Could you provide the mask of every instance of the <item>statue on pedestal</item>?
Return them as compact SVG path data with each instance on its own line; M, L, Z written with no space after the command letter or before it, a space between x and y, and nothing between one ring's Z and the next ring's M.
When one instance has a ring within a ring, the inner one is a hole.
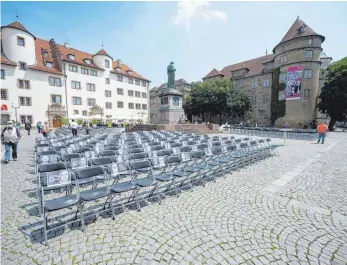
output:
M168 88L169 92L170 90L174 90L175 88L175 72L176 70L174 66L174 62L170 62L170 63L167 68L168 80Z

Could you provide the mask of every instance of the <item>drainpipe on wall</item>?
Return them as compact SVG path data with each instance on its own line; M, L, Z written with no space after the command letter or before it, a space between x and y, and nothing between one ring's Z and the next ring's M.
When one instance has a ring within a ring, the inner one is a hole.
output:
M66 82L67 82L66 78L67 80L66 71L66 64L64 61L64 81L65 91L66 107L66 115L67 119L69 117L68 114L69 116L68 111L68 102L67 89Z

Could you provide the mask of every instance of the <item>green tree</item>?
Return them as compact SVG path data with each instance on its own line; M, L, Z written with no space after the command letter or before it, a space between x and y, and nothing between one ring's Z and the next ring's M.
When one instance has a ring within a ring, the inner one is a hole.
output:
M329 130L333 130L336 121L344 121L347 116L347 57L342 59L329 66L327 70L328 72L326 80L319 97L320 102L318 104L318 108L320 112L328 114L330 118Z
M226 114L231 116L232 118L240 120L240 119L244 119L245 115L249 110L251 105L251 102L248 96L245 92L240 90L232 89L228 96L227 107L228 107L227 112Z
M273 72L272 78L271 97L271 122L273 126L275 122L278 118L284 117L286 113L286 105L285 96L283 99L279 100L279 98L280 94L284 95L284 91L286 86L285 83L279 83L280 68L276 68Z

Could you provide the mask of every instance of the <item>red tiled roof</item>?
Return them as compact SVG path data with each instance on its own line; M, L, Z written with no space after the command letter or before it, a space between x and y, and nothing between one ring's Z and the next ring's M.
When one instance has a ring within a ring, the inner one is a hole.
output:
M25 28L20 22L16 21L8 25L2 27L2 28L6 28L6 27L10 28L14 28L20 30L21 30L31 35L36 39L36 37Z
M1 54L1 64L4 64L13 66L17 66L17 63L15 63L6 58L5 55Z
M213 68L206 76L201 79L204 79L216 76L224 76L222 73L215 68Z
M301 20L298 17L296 20L287 32L278 45L275 46L273 50L274 51L276 47L283 43L293 39L300 38L306 36L321 36L324 42L325 37L317 33L305 23ZM300 32L299 29L303 26L305 27L305 31L304 32Z
M113 73L123 75L131 78L140 79L144 81L150 82L150 81L139 74L126 65L122 63L121 64L117 62L113 61L112 62L112 67L113 71L110 71ZM131 71L132 73L133 74L129 74L126 72ZM120 68L120 71L117 71L116 68Z
M102 55L110 57L112 59L113 59L103 48L94 55Z

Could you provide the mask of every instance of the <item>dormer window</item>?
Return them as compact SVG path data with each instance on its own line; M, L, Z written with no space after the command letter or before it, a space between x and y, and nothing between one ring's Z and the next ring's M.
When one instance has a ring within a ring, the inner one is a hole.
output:
M132 75L132 71L130 69L129 71L128 69L127 74Z
M118 67L116 67L116 71L119 72L122 70Z
M46 63L46 67L51 68L53 68L53 63L51 62L47 62L46 60L45 65Z
M91 64L91 60L87 59L86 59L83 61L87 64Z
M48 54L47 50L43 49L40 51L42 51L42 55L45 57L49 56L48 55Z
M298 33L304 33L305 31L306 25L302 25L298 30Z
M68 57L70 60L75 60L75 55L69 54Z

